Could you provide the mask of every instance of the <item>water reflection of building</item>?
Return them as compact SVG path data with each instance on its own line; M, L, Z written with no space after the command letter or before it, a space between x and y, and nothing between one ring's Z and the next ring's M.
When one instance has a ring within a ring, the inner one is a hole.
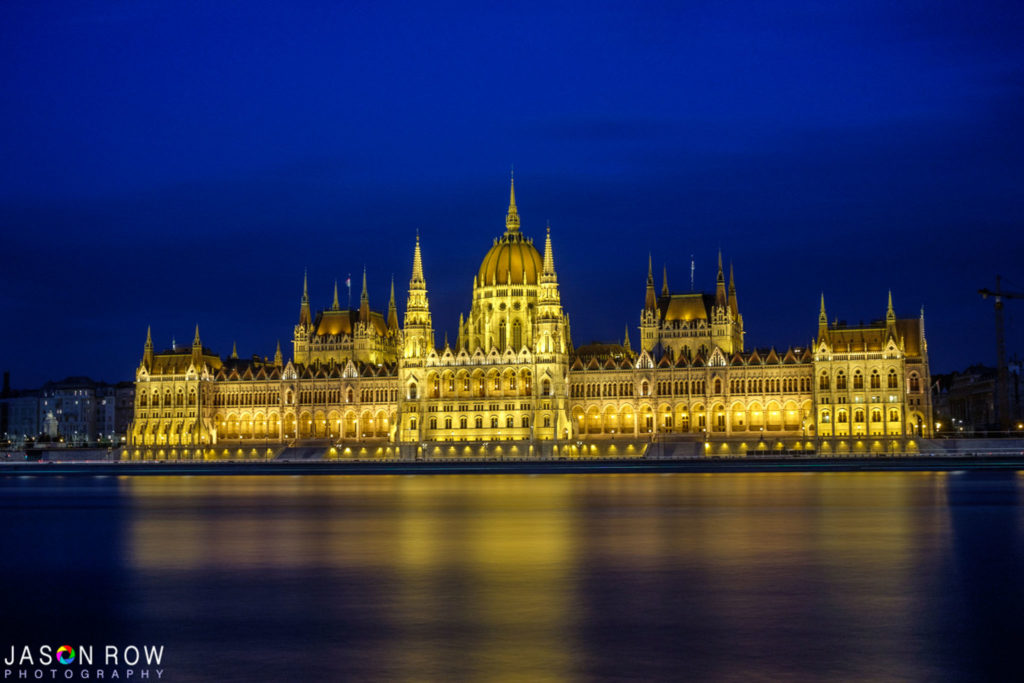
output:
M666 272L659 294L649 261L638 349L632 347L628 331L622 343L573 346L569 317L562 309L550 227L541 252L521 230L513 186L503 234L496 238L475 273L470 311L460 317L456 340L436 343L418 237L416 241L403 321L400 326L393 283L386 311L372 311L365 273L358 309L341 309L336 287L332 307L314 313L305 281L292 343L292 358L286 361L279 345L273 357L223 358L203 346L197 328L192 347L157 352L148 334L137 376L136 417L129 435L135 457L191 457L209 454L215 445L226 453L267 453L276 445L301 441L388 455L404 445L432 453L459 454L502 453L641 452L633 443L654 439L694 443L716 453L788 449L825 451L890 450L931 433L930 380L923 317L897 318L890 296L883 320L857 327L828 321L822 297L817 338L809 347L748 349L731 265L727 275L720 254L714 293L670 290Z

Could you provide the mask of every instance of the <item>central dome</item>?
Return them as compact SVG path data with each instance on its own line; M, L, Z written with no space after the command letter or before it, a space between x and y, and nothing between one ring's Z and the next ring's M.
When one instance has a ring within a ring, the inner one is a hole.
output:
M510 185L510 202L506 220L506 232L495 243L485 256L478 273L478 286L489 286L493 283L500 285L509 283L523 285L537 285L543 269L543 260L530 239L525 238L519 231L520 223L515 201L514 178Z
M488 286L495 282L500 285L508 283L510 277L513 284L537 285L543 269L543 262L541 256L530 240L517 231L513 232L509 231L499 238L485 256L479 269L478 282L480 286Z

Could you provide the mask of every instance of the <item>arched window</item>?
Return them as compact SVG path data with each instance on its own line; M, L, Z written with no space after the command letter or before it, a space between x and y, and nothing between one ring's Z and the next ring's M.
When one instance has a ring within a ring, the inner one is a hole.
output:
M513 416L510 415L506 417L506 428L513 428L514 424L514 420Z
M413 430L417 429L417 421L416 417L410 417L409 422L409 428Z
M831 422L831 416L829 410L821 410L821 422L827 424Z
M408 390L408 397L411 401L417 399L417 385L414 383L410 383Z
M873 409L871 412L871 423L877 423L882 421L881 410L877 409Z
M437 421L436 417L431 417L429 420L429 428L432 430L437 428Z
M475 419L475 428L477 429L481 429L483 424L483 420L482 416L476 416Z
M864 410L859 409L854 412L854 421L858 423L864 423Z
M888 388L893 389L898 388L898 383L896 371L893 369L891 369L888 374Z
M823 372L820 377L819 384L819 390L829 390L829 378L827 373Z
M641 385L641 396L648 396L649 394L649 385L647 381L643 381Z
M716 394L720 394L722 389L722 384L721 379L716 378L714 384L714 391Z
M452 427L452 418L450 417L446 417L445 420L444 425L445 429L451 429Z
M523 344L522 337L522 326L520 321L516 320L513 324L512 337L512 345L514 350L518 350L522 348Z
M497 429L498 427L498 417L496 416L492 416L490 422L492 430L493 429Z
M911 374L909 383L910 387L910 391L915 392L920 392L920 380L917 373Z
M528 416L523 415L521 419L521 424L522 428L529 428L530 424L530 420Z
M870 389L876 389L880 388L880 376L877 370L872 372L870 383Z
M548 379L544 379L542 383L542 389L541 396L550 396L551 387L551 383Z
M896 409L889 409L889 422L899 422L899 411Z
M499 349L504 350L507 346L507 328L506 323L504 320L500 322L499 329Z
M353 391L350 387L347 391L346 396L346 402L351 404L354 400L354 393ZM412 399L416 396L411 396Z
M837 374L836 381L836 386L837 390L843 390L847 389L847 379L843 371L840 370Z
M854 375L853 383L853 387L855 390L864 388L863 376L859 370L857 370Z
M461 416L459 422L459 428L462 429L466 429L467 427L467 419L465 416Z
M837 413L837 422L843 424L848 423L848 413L844 410L838 410Z

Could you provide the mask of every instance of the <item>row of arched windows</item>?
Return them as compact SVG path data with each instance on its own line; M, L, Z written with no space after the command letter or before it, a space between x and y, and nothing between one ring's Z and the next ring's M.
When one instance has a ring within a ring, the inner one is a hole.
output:
M483 416L478 415L474 417L474 429L482 429L484 426L484 420ZM468 418L465 416L461 416L458 421L458 429L468 429ZM429 429L434 430L438 429L439 421L437 417L430 417L428 423ZM453 429L453 417L445 417L443 420L443 429ZM491 429L495 429L499 428L499 416L491 416L489 421ZM505 417L505 427L510 429L514 428L514 418L511 414ZM529 428L530 424L530 420L529 416L525 415L521 417L520 424L521 428ZM411 428L415 428L414 423Z
M186 405L186 399L184 389L179 389L174 393L169 389L165 390L162 402L161 395L158 389L154 389L151 393L144 391L139 392L139 404L140 408L181 407ZM188 394L187 405L192 406L196 406L196 393L195 389L191 389Z
M838 390L848 390L848 379L845 371L840 370L836 374L834 387ZM855 391L864 389L864 377L860 370L855 370L852 379L852 387ZM899 385L898 376L895 369L890 369L887 376L886 384L888 389L897 389ZM869 380L869 389L881 389L881 376L878 370L872 370ZM830 376L826 370L819 375L819 390L829 390L831 386ZM911 390L919 390L919 379L915 373L911 378Z
M850 415L846 409L838 409L835 415L837 424L848 424ZM872 408L870 412L870 423L882 423L883 412L881 408ZM865 410L858 408L853 411L853 423L864 423L865 419ZM899 409L893 408L888 409L888 418L889 422L900 422L900 413ZM832 415L830 409L823 409L821 412L821 422L827 424L831 422Z

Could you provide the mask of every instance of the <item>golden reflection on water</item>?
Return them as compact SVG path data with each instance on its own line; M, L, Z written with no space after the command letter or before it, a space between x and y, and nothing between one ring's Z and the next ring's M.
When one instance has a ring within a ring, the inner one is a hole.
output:
M585 630L612 618L628 623L654 613L666 629L684 627L699 638L703 620L708 621L708 647L725 637L746 638L776 610L779 633L752 633L764 641L765 656L757 661L722 659L714 671L688 672L700 676L742 676L756 666L760 677L793 677L787 660L768 656L772 647L794 647L784 636L789 621L858 633L835 673L851 677L914 677L914 669L897 644L922 628L917 575L949 542L950 524L944 503L947 475L934 473L751 474L279 477L141 477L122 480L134 506L128 544L135 570L154 573L227 571L239 574L312 568L338 572L387 585L386 596L373 602L374 618L390 623L400 642L387 650L389 676L414 679L447 673L504 672L502 677L561 680L584 676ZM441 621L463 625L454 642L436 632ZM832 654L807 644L807 657L829 662ZM665 615L666 599L680 608Z

